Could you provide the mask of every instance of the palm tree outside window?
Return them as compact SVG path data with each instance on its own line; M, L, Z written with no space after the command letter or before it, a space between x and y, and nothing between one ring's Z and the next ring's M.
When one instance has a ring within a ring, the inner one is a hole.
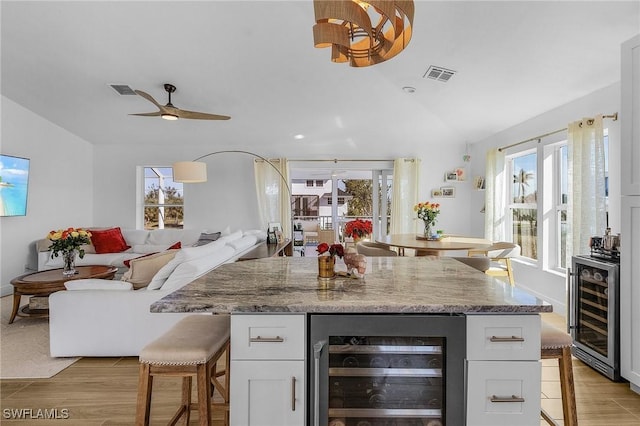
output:
M509 217L512 233L512 241L522 247L522 256L534 259L538 259L537 237L538 231L537 208L537 155L535 151L509 158L509 174L512 178L509 205L510 213Z

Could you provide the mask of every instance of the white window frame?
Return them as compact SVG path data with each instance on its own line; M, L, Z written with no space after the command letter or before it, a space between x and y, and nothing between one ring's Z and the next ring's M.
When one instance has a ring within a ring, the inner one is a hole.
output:
M163 211L165 207L182 207L183 211L183 224L185 219L185 199L184 188L181 190L183 202L182 204L165 204L160 202L160 194L158 204L145 204L146 186L146 181L145 170L150 169L155 172L161 182L165 177L160 174L156 169L170 169L172 166L139 166L137 170L137 179L139 189L137 198L136 221L136 225L137 229L145 229L145 223L144 212L146 207L159 207ZM160 220L158 229L164 229L164 223ZM178 184L175 181L174 184Z
M542 198L541 187L540 159L540 154L536 148L529 148L508 154L505 159L505 168L508 178L504 180L507 187L505 193L506 199L505 205L507 210L506 219L506 237L513 243L513 211L516 209L536 209L537 233L536 247L538 259L522 256L519 258L531 264L537 264L541 257L541 234L540 230L541 222L541 209L539 205ZM512 180L513 174L513 159L531 154L536 154L536 180L537 200L537 204L529 203L513 203L512 198L512 194L513 184Z

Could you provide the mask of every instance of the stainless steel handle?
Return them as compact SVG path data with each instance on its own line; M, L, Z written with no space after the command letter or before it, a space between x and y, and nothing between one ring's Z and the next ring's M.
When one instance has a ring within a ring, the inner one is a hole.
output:
M525 398L514 396L516 395L512 395L509 397L499 397L495 395L491 395L490 401L495 403L512 402L525 402Z
M314 355L314 426L320 426L320 415L319 411L320 391L320 383L319 385L320 373L319 371L320 367L320 358L323 347L326 345L327 341L321 340L323 341L319 341L313 345Z
M296 396L295 398L296 390L296 379L294 375L291 380L291 392L292 398L291 403L292 401L292 406L291 410L294 411L295 411L296 407Z
M284 342L284 338L283 338L279 336L271 337L266 337L258 336L254 338L250 338L250 342L254 343L271 342L280 343Z
M575 314L574 310L576 305L575 302L575 297L574 284L576 280L571 278L575 275L570 268L567 268L567 278L568 298L566 310L568 314L567 317L567 332L570 333L576 328L575 323Z
M523 342L526 340L522 337L514 336L491 336L489 340L492 342L502 343L505 342Z

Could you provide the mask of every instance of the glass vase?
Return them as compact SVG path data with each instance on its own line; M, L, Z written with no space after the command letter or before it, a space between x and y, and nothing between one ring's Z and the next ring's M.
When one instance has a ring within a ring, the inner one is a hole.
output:
M424 227L423 236L428 239L432 238L432 223L427 221L424 221Z
M333 278L335 275L335 256L318 256L318 276L321 278Z
M76 274L75 265L76 251L72 250L70 251L66 251L62 253L63 265L63 276L72 276Z

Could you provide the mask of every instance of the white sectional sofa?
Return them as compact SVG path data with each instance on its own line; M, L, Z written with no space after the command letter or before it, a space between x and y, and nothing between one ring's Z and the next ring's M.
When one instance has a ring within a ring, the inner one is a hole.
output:
M266 239L265 231L236 231L207 244L196 247L186 245L191 241L186 238L180 240L185 243L181 249L175 250L175 256L155 273L146 287L135 290L130 282L115 280L77 280L66 283L67 290L54 293L49 297L50 323L50 353L52 357L91 356L137 356L144 346L162 334L187 314L150 313L150 305L154 302L224 263L233 262ZM114 257L104 257L105 261L114 262ZM95 263L99 260L95 258L88 263ZM132 266L139 261L133 260Z
M206 231L183 229L162 229L150 230L122 229L121 233L126 243L130 248L121 252L113 253L97 253L93 245L86 245L84 258L76 257L76 266L89 265L100 265L115 266L120 269L116 275L118 279L127 268L123 262L143 255L162 251L179 242L182 247L191 247L198 241L201 234ZM35 243L38 262L38 271L59 268L63 267L62 256L52 257L48 247L52 244L50 240L42 239ZM232 234L227 229L226 234Z

